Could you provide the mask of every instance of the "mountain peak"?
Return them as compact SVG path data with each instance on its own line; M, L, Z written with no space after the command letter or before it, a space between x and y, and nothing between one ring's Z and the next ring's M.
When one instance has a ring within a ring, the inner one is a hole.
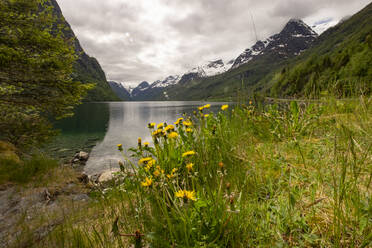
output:
M280 33L285 33L293 35L313 36L317 36L317 34L312 30L310 26L309 26L300 19L295 18L291 18L287 23Z
M145 88L149 86L150 84L146 81L144 81L140 83L137 87L138 88Z
M292 18L286 24L280 33L274 35L263 41L258 41L250 48L245 50L242 54L238 56L231 68L233 69L260 57L266 54L276 55L273 57L286 58L300 54L302 51L307 49L318 36L309 26L300 19Z

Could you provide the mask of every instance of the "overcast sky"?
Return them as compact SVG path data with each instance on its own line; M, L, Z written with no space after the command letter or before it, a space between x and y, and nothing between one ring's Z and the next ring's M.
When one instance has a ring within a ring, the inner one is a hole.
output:
M342 17L354 14L368 4L371 0L57 0L65 17L72 27L85 51L90 55L97 58L110 80L135 84L145 80L151 83L158 79L164 79L167 75L181 74L190 69L211 60L220 59L229 60L235 58L243 51L255 43L255 36L252 23L252 16L255 23L258 39L264 39L271 35L280 31L288 20L293 17L300 18L310 25L322 22L338 22Z

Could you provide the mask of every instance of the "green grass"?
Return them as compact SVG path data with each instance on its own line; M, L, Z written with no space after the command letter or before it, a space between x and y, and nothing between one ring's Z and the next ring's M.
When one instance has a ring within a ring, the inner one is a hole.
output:
M0 184L9 183L18 183L22 184L27 183L33 180L37 181L39 179L44 176L47 172L59 166L57 161L42 155L35 155L21 162L13 159L0 158Z
M127 162L117 181L104 193L96 193L96 202L90 207L76 213L39 245L45 247L129 247L134 244L138 247L331 247L370 247L372 239L372 204L371 200L372 160L372 98L361 98L348 101L329 100L326 104L303 104L291 103L285 106L268 106L261 108L251 106L238 106L229 112L224 111L201 118L198 113L192 118L194 133L188 133L182 124L174 129L179 134L176 139L165 138L159 134L154 136L155 146L134 148L133 155L139 158L153 157L156 163L146 162L138 166ZM195 191L195 199L191 196L180 197L180 190ZM143 235L140 240L126 234L133 234L137 231ZM182 157L185 151L195 151L194 155ZM187 163L194 163L192 170L186 168ZM145 185L146 178L153 180Z

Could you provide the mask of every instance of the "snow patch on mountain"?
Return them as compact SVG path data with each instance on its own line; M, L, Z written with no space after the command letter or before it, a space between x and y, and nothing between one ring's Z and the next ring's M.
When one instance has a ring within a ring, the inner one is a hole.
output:
M150 88L164 88L169 86L174 85L178 83L180 79L180 76L178 75L171 75L164 79L163 81L159 80L156 81L150 85Z
M252 47L247 49L241 54L236 58L231 68L232 69L238 68L240 66L247 63L260 56L267 53L275 53L285 58L298 55L301 49L305 49L309 47L305 44L312 42L317 38L318 34L313 30L305 23L299 19L290 19L280 33L271 36L265 40L261 41L262 40L257 41Z
M316 22L312 25L312 29L318 34L320 35L321 34L328 29L338 24L339 22L339 21L331 19L326 19L328 20L324 20L317 22Z

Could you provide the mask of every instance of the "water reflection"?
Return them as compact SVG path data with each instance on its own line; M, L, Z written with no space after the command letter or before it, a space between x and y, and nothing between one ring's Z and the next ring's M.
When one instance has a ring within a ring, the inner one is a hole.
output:
M109 103L86 103L76 107L75 113L72 117L60 120L54 123L55 129L61 130L61 134L56 137L49 143L45 146L44 150L51 156L55 158L60 159L65 163L69 162L75 153L80 150L89 151L98 142L104 139L110 118L110 110Z
M151 142L152 141L150 133L146 126L150 122L163 122L172 123L184 113L190 114L199 106L206 104L205 102L114 102L110 103L109 102L110 116L107 132L102 142L98 143L93 149L86 165L85 170L88 174L94 174L109 169L118 167L118 161L123 159L117 149L117 144L123 144L124 149L126 150L137 145L137 138L141 137L144 143L145 141ZM210 103L212 106L210 111L217 111L223 103Z

